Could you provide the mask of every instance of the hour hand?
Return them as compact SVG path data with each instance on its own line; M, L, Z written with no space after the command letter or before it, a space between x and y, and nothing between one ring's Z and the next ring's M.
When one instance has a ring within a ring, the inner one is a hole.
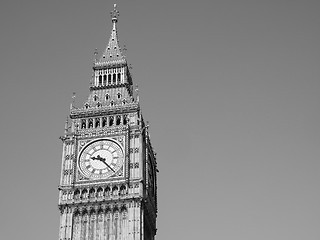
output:
M93 157L90 159L94 160L98 160L102 162L110 169L114 172L115 172L113 168L107 163L106 164L106 159L101 157L99 154L97 157Z
M105 159L106 158L103 158L99 155L96 156L98 157L91 157L92 160L96 160L103 161L104 163Z

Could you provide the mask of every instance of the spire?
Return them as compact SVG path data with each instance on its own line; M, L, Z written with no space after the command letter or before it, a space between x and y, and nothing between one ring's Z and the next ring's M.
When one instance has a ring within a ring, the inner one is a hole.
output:
M117 33L117 24L119 15L119 11L116 8L117 4L114 4L114 8L112 12L111 10L111 15L113 26L109 40L108 44L99 61L96 62L96 65L104 65L110 63L118 63L125 62L125 59L123 55L119 46L118 38Z

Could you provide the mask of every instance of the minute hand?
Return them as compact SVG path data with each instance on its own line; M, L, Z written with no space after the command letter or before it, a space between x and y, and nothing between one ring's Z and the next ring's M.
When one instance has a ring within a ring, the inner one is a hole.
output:
M115 172L113 168L108 164L107 164L105 159L103 158L99 160L101 161L110 169L114 172Z

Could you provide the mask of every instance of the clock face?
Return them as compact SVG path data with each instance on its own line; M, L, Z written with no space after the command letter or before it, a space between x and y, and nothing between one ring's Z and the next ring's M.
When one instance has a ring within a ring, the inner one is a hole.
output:
M109 177L115 174L120 170L123 165L124 161L124 155L123 150L119 143L114 140L106 139L101 139L92 142L86 145L82 150L79 156L78 166L82 174L87 177L91 179L104 179Z

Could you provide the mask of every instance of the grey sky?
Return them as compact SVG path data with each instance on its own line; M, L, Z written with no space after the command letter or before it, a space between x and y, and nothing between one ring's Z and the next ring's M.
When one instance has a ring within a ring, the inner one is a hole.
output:
M318 240L320 236L319 227L320 222L319 163L320 147L320 113L319 109L320 75L320 2L310 0L267 0L224 0L214 1L164 0L158 1L136 0L118 1L120 16L118 25L120 44L127 46L128 61L132 64L134 82L139 84L141 104L145 119L150 121L151 138L158 157L159 172L159 211L157 240L171 239L268 240ZM77 105L87 97L94 49L104 50L111 31L110 13L114 1L76 1L22 0L16 1L2 1L0 12L0 109L1 115L0 134L1 138L0 199L0 239L37 239L56 240L58 236L59 215L57 205L62 146L58 137L63 134L64 122L68 113L72 92L77 92Z

